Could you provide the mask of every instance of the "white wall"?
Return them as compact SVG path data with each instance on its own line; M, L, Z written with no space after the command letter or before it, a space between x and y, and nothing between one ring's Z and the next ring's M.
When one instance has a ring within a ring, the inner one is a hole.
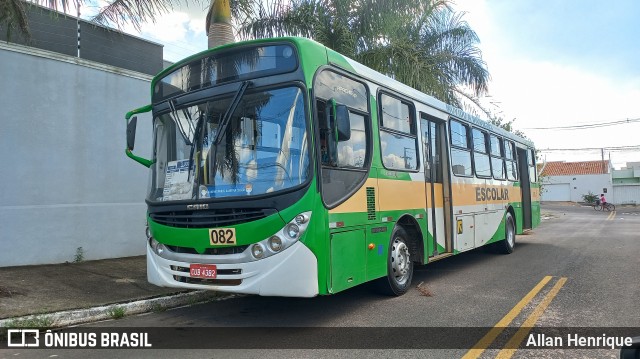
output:
M579 202L583 201L582 196L590 191L598 196L603 192L603 188L607 188L607 192L605 196L609 202L612 198L612 185L611 174L599 174L597 175L580 175L558 176L548 176L543 178L543 188L541 196L542 201L565 201L568 197L571 202ZM569 193L567 197L565 193L561 193L557 190L561 187L567 188L567 184ZM545 191L545 185L553 185L553 190Z
M144 227L146 206L144 202L148 170L125 157L125 112L150 102L150 76L44 51L3 43L0 47L0 155L2 162L0 173L0 267L73 261L77 247L82 247L84 260L144 254L145 245ZM139 117L138 127L147 131L138 131L136 152L148 157L150 152L151 134L150 115Z
M613 186L613 192L614 196L610 201L615 204L631 204L636 205L640 204L640 184L617 184Z

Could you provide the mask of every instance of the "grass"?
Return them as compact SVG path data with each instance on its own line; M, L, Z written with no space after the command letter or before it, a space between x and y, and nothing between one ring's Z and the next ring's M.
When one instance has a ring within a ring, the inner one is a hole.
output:
M21 319L12 320L6 323L6 328L49 328L53 323L53 319L49 317L45 316L36 316L31 318Z
M83 247L77 247L76 252L74 258L74 262L77 263L82 262L84 259L84 252Z
M124 308L117 306L113 306L115 307L111 307L108 311L108 313L111 318L116 320L124 317L126 313Z

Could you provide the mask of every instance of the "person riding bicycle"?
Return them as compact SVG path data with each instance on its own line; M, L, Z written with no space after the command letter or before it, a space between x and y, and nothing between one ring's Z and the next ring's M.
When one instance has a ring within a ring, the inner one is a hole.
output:
M606 199L603 193L602 195L601 193L600 198L600 204L604 209L606 204Z

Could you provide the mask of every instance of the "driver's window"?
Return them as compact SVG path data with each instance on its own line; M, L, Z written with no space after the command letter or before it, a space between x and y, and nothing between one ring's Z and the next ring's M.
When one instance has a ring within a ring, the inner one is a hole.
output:
M332 207L339 203L360 187L368 175L365 169L369 167L371 140L370 119L368 107L368 90L364 83L357 81L332 71L326 70L317 75L314 86L316 114L320 128L319 138L320 148L319 158L322 164L322 193L324 202L327 206ZM333 99L339 104L344 105L348 108L350 121L351 133L349 140L337 142L337 163L335 167L330 165L327 147L327 137L331 132L326 123L327 110L326 106L329 99Z

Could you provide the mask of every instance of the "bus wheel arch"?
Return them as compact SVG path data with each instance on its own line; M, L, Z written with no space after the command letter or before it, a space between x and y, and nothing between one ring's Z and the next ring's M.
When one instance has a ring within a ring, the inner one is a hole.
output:
M415 218L411 215L405 214L396 222L396 227L400 226L405 230L408 236L407 240L409 240L407 244L409 247L413 262L420 264L424 264L424 243L422 231L418 223Z

